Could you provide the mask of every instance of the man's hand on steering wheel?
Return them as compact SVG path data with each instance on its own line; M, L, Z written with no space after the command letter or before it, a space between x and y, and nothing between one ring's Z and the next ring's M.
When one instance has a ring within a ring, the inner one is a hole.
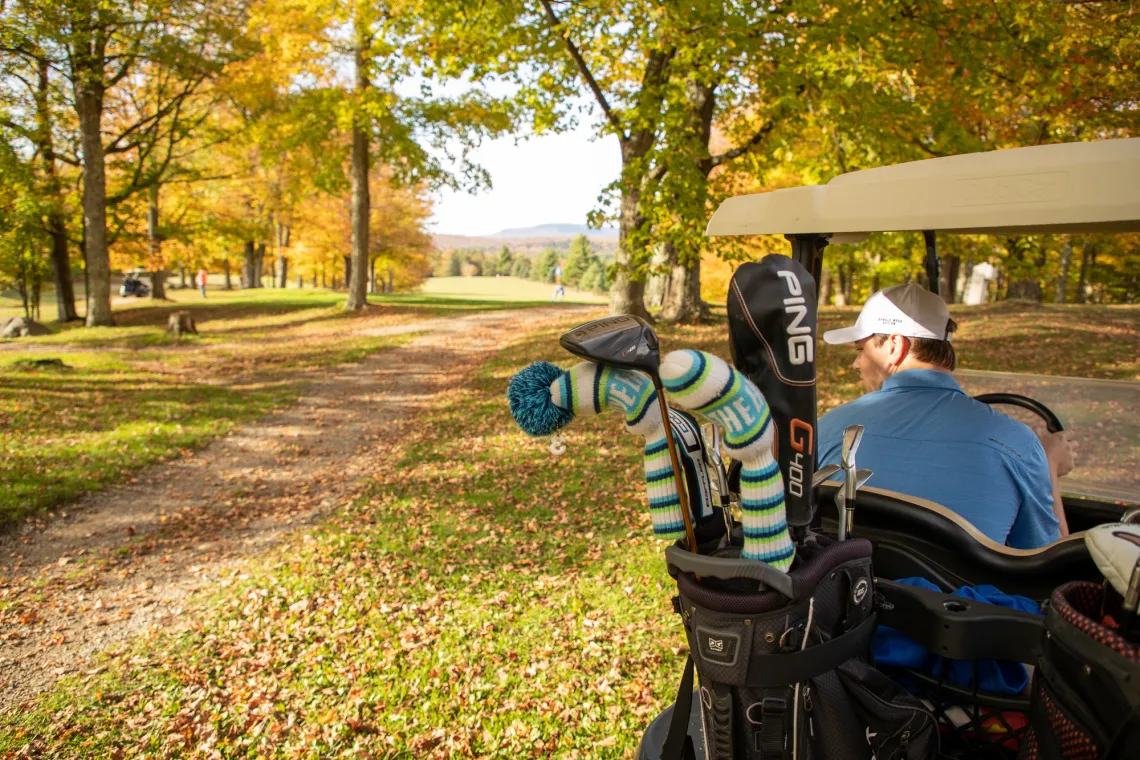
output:
M1047 458L1051 473L1056 477L1064 477L1072 471L1075 465L1077 444L1072 438L1068 429L1055 433L1036 431L1041 441Z

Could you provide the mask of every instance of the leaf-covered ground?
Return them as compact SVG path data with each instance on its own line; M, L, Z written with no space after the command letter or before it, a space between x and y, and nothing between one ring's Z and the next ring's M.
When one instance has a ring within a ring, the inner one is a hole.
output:
M222 583L216 594L188 613L193 624L178 634L154 634L111 652L99 666L61 685L33 707L5 715L0 751L34 757L141 757L630 758L646 725L670 700L684 660L683 637L671 611L660 543L652 538L642 490L637 442L613 415L577 422L569 429L570 448L560 459L515 429L502 397L508 377L531 360L574 361L557 348L557 331L545 331L508 344L467 383L440 394L432 407L377 444L365 495ZM1136 370L1136 310L998 308L962 311L963 330L957 342L965 367L1029 367L1039 372L1117 377ZM821 402L829 406L858 393L846 351L821 347ZM663 348L700 347L728 356L723 324L662 331ZM826 329L851 319L855 314L827 311L821 320Z
M176 302L159 305L132 303L116 313L116 328L83 328L71 323L50 336L0 342L0 489L0 528L110 483L129 481L144 467L198 447L214 437L296 399L306 372L347 363L405 341L407 336L384 334L391 328L429 319L519 306L500 302L412 294L374 297L374 304L361 314L348 314L339 307L344 294L321 291L214 291L207 301L181 291ZM182 309L194 315L201 333L177 341L164 331L168 315ZM38 366L35 362L55 357L66 366Z

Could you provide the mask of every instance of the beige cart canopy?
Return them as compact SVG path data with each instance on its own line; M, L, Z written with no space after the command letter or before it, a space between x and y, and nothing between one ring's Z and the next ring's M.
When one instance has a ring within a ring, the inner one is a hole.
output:
M722 203L708 224L706 234L714 236L775 234L784 235L824 235L833 243L859 242L872 232L903 231L986 234L1014 234L1140 231L1140 138L1133 138L1018 148L924 160L848 173L835 177L825 185L792 188L729 198Z

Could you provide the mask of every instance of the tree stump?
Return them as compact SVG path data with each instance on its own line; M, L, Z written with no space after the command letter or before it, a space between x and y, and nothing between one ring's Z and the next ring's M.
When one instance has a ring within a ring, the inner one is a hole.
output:
M198 334L193 316L188 311L180 311L170 314L168 322L167 332L173 335L176 339L180 339L183 333L187 333Z
M0 338L17 338L31 336L37 336L52 335L51 330L39 323L24 317L12 317L6 321L0 329Z

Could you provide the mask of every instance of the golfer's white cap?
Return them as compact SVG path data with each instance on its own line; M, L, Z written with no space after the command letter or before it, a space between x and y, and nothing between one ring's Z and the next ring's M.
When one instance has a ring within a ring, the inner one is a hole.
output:
M910 283L889 287L875 293L866 302L854 326L824 332L823 339L830 344L844 344L863 340L875 334L899 334L907 337L949 340L948 326L950 319L949 310L942 298L914 283Z

